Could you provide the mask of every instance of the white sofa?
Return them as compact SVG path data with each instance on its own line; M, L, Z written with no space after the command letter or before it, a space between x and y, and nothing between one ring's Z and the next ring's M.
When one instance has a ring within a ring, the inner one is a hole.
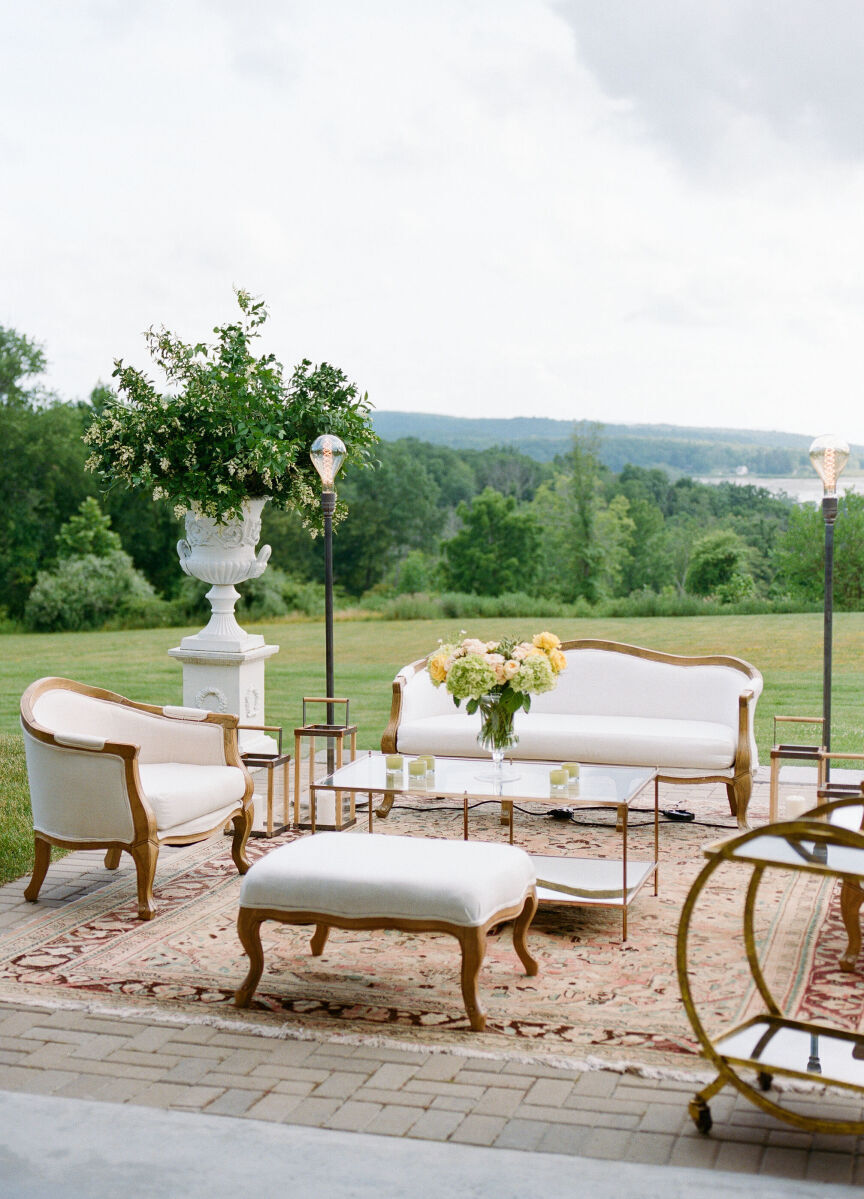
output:
M762 676L752 665L734 657L715 655L684 657L610 641L578 640L562 644L568 662L553 691L533 697L530 712L515 715L519 742L516 756L526 759L659 767L662 782L725 782L731 810L743 829L758 759L753 727L755 706L762 689ZM444 686L435 688L421 659L403 668L394 679L391 717L382 739L382 752L431 753L462 757L485 756L476 741L480 718L456 707Z

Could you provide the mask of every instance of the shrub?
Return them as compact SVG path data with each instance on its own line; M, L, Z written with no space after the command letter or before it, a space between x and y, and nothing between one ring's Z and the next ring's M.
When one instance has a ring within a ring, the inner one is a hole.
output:
M53 571L40 571L28 598L24 614L25 626L32 631L72 631L103 628L110 622L115 627L151 627L167 624L171 609L156 593L144 576L134 568L131 558L123 550L113 550L105 556L87 554L62 560Z

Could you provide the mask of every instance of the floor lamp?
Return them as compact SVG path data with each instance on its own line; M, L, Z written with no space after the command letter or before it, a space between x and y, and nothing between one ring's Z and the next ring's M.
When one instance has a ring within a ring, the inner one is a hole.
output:
M323 434L316 439L310 449L310 456L322 482L321 506L324 519L325 557L325 651L326 697L331 700L334 695L333 601L332 519L335 510L336 496L334 485L335 477L342 465L347 450L341 439L331 434ZM334 747L332 739L327 738L327 765L328 775L334 770ZM334 705L328 702L326 712L326 722L330 727L335 723Z
M837 481L849 458L849 445L836 435L827 434L814 439L809 451L810 460L823 484L822 512L824 524L824 609L823 650L823 741L826 752L831 750L831 687L832 671L834 526L838 510ZM826 759L825 782L830 780L830 759Z

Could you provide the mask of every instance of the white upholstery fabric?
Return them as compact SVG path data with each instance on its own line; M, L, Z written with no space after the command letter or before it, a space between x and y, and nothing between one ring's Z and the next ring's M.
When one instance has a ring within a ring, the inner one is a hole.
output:
M324 915L392 919L434 919L460 926L481 926L498 911L519 904L536 879L531 859L524 851L508 845L380 835L321 833L282 847L259 859L242 880L240 907L313 912Z
M206 815L210 826L215 822L211 818L216 809L239 803L245 793L245 777L241 768L225 766L204 766L173 762L163 762L139 765L139 771L143 792L154 813L159 833L173 826L185 824Z
M737 748L739 695L748 690L755 694L750 706L750 747L753 770L759 765L753 726L755 703L762 690L761 675L751 678L735 668L720 664L678 665L606 649L582 648L565 651L568 665L559 676L554 691L532 697L531 712L516 714L515 726L520 740L515 754L530 760L576 760L590 763L659 766L669 772L691 770L718 773L731 769ZM476 741L480 718L457 708L444 687L435 688L425 670L414 672L408 668L400 673L405 682L396 744L399 752L449 754L455 756L484 756Z
M38 724L55 733L103 737L107 740L139 745L141 749L139 761L143 763L173 761L200 764L225 764L223 731L220 726L167 718L58 687L39 695L33 706L33 714Z
M35 831L65 840L80 841L132 841L134 832L126 785L123 759L113 755L91 753L49 746L23 731Z
M549 713L541 714L533 711L528 714L518 713L514 725L520 739L514 756L531 760L568 760L584 762L721 770L731 767L738 737L728 725L694 720L653 719L642 717L575 716ZM445 716L435 716L399 725L398 750L409 754L432 753L455 756L475 756L480 752L476 741L480 716L470 717L454 712Z
M205 834L226 823L231 815L238 811L238 802L232 802L224 807L216 810L194 819L166 828L159 828L158 836L161 841L179 838L191 838L201 834Z

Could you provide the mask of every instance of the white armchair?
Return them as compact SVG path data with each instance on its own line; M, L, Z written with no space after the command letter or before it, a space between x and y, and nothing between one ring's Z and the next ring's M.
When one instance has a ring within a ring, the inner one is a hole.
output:
M35 864L24 898L35 903L49 866L51 844L71 849L106 848L105 866L115 870L125 849L136 864L139 919L151 919L154 913L152 888L160 845L194 843L221 831L229 819L234 825L232 857L241 875L250 868L245 849L253 818L252 781L238 754L235 716L195 709L135 703L113 692L50 676L34 682L21 697L21 713L34 825Z

